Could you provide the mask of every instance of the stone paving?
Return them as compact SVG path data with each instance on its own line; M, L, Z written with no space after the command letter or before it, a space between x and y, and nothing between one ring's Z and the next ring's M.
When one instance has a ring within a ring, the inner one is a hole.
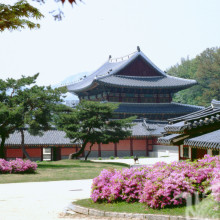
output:
M163 162L170 163L174 161L178 161L179 157L178 159L178 154L173 154L167 157L166 156L154 158L139 158L139 163L137 164L142 165L152 165L158 162ZM92 161L99 162L117 162L126 163L130 165L131 166L135 165L134 164L134 160L132 159L105 159L101 160L94 160Z
M58 181L48 182L20 183L4 184L0 184L0 220L38 220L52 220L59 219L65 216L61 213L65 213L68 206L71 202L76 200L85 198L89 198L90 194L92 180L75 180L71 181Z

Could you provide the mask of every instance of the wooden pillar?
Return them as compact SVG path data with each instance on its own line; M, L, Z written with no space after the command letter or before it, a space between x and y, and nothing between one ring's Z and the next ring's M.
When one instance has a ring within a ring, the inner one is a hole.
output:
M101 144L98 144L98 157L101 157Z
M148 145L148 138L146 136L146 156L148 157L149 156Z
M192 157L192 152L190 151L192 151L191 147L188 147L188 151L189 159L192 160L192 158L191 155Z
M138 96L138 103L141 103L141 98L139 93Z
M169 102L172 102L172 96L170 92L169 95Z
M156 97L156 103L157 103L161 102L159 100L159 94L157 92Z
M119 102L122 102L122 97L120 92L119 95Z
M134 138L130 137L130 156L133 156L133 139Z
M43 147L41 145L41 161L43 161Z
M212 156L212 150L210 149L208 149L207 152L208 155Z
M179 154L179 161L180 161L180 150L181 150L180 145L178 145L179 150L178 150L178 154ZM191 156L193 156L191 155ZM192 158L192 157L191 158Z
M54 150L51 146L51 161L54 161Z
M117 157L117 143L114 143L114 156Z

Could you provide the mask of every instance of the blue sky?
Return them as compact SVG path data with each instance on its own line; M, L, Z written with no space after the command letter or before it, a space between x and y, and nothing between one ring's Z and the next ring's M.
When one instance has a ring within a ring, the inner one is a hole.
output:
M61 7L65 14L65 18L60 22L55 22L48 12L58 6L51 0L47 0L49 4L40 6L36 4L46 17L40 21L42 28L38 30L6 31L0 34L0 61L1 59L0 72L1 78L5 79L8 77L18 78L22 75L32 75L38 72L41 72L37 83L40 85L53 85L59 83L69 76L82 72L90 72L96 69L105 62L110 54L114 57L119 57L134 52L138 44L142 51L160 68L164 70L180 61L181 57L188 57L193 58L207 48L212 47L220 46L220 15L219 11L220 5L220 0L126 0L83 0L83 3L78 2L77 6L72 7L68 3ZM7 0L0 0L3 3L10 2Z

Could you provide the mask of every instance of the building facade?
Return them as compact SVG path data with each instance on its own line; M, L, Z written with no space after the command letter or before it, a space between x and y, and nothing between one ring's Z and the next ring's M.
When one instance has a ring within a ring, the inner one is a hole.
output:
M193 160L203 158L206 153L212 156L220 155L220 101L212 100L211 106L199 111L181 117L175 118L168 120L170 125L165 126L164 130L165 129L167 136L159 138L158 142L165 145L175 145L179 147L179 159L182 160L190 159Z
M65 132L56 130L50 130L44 132L42 136L35 136L31 135L28 131L24 131L24 145L25 149L33 161L53 160L54 161L68 158L69 154L77 152L80 146L77 144L72 143L70 139L65 137ZM22 150L21 145L21 136L20 132L16 131L12 134L10 134L9 138L6 139L5 146L5 155L7 160L12 160L17 158L21 158L25 159L25 156Z

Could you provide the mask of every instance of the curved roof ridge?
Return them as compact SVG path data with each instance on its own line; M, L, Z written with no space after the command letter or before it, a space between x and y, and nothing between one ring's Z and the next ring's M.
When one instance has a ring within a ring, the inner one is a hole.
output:
M153 78L151 79L157 78L161 78L164 76L135 76L121 75L117 75L114 77L127 78L132 78L145 79L145 78L148 79Z
M192 82L197 83L197 81L193 79L187 79L179 77L177 77L166 74L167 77L175 79L181 79L183 81L187 81L187 82L191 81Z
M220 101L213 99L211 102L212 109L213 108L220 108Z
M119 62L130 59L131 57L137 53L139 52L137 51L135 51L131 53L130 54L115 58L110 58L108 62L113 63Z
M190 87L198 82L194 80L189 80L171 76L168 75L157 67L141 50L139 50L125 56L129 59L123 59L119 61L115 62L110 62L114 59L108 59L104 64L91 74L80 81L69 85L67 87L70 92L78 92L87 89L93 85L93 84L100 83L113 84L119 86L137 87L156 88L160 87L167 88L177 88L182 89ZM125 68L138 57L140 57L143 59L153 68L158 72L159 76L141 77L139 76L122 76L116 77L116 74Z
M170 103L175 104L182 106L196 107L200 109L206 109L204 108L206 107L193 105L180 103L172 102Z

